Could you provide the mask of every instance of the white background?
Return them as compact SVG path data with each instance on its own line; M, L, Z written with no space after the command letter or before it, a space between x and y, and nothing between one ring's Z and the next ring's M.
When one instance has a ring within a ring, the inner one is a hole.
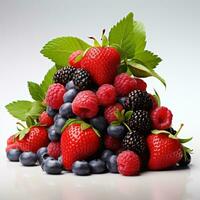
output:
M134 12L136 19L143 22L145 24L147 35L147 49L151 50L159 55L163 60L157 70L166 80L167 84L167 90L156 80L151 78L147 80L150 92L154 87L159 93L162 100L162 104L168 107L173 111L174 117L174 127L177 128L181 122L185 124L182 134L183 138L193 136L194 138L190 145L194 150L194 160L193 165L189 171L185 172L163 172L155 175L158 181L154 184L160 185L159 177L168 178L177 176L177 181L184 183L184 187L176 188L176 183L171 190L180 190L178 194L174 193L173 199L198 199L197 187L199 182L195 177L197 176L199 151L200 91L199 93L200 81L199 77L200 71L200 63L199 59L200 53L200 4L198 0L188 1L184 0L168 1L153 0L149 1L139 0L125 0L121 1L113 0L108 1L104 0L99 1L95 0L82 1L80 0L41 1L21 0L0 0L0 122L1 126L0 131L0 148L1 154L0 165L5 167L0 172L4 178L10 174L8 179L18 185L16 178L17 170L21 170L17 177L26 170L26 176L22 178L22 184L29 184L29 179L26 179L27 176L32 178L31 173L38 174L38 182L43 175L38 172L41 169L31 169L17 168L18 165L14 165L6 162L4 150L7 137L16 131L15 121L6 111L4 106L11 101L21 99L30 99L27 88L27 80L38 82L42 81L43 76L53 63L44 57L39 53L43 45L49 40L59 36L77 36L87 41L87 36L95 36L99 39L102 29L106 29L108 33L110 27L129 12ZM75 178L70 176L75 187L76 180L80 182L80 191L70 187L72 191L69 195L77 199L83 199L82 192L90 192L89 188L82 188L82 179ZM129 183L134 183L135 187L145 195L145 190L141 190L142 182L137 182L138 177L131 182L130 178L121 180L115 177L118 184L122 183L128 187ZM6 195L9 190L9 180L7 184L2 182L0 186L0 195L6 199L12 198ZM146 194L151 199L164 199L168 194L165 190L160 194L152 195ZM131 198L135 196L130 194L131 188L120 195L115 197ZM110 191L103 192L97 191L102 195L111 195L111 191L115 191L115 185L110 185ZM154 177L151 172L150 175L142 175L142 181L150 181ZM64 178L59 177L52 177L60 186ZM24 192L23 190L15 195L19 197ZM106 179L98 177L100 183ZM68 195L67 191L65 196L58 196L62 199ZM90 182L98 178L89 178ZM53 179L48 177L48 184ZM149 191L153 191L150 187L145 189ZM77 197L75 193L81 194ZM95 185L98 187L104 185ZM33 191L31 186L30 192ZM91 197L86 195L85 198ZM183 178L187 175L187 179ZM164 183L163 189L166 187Z

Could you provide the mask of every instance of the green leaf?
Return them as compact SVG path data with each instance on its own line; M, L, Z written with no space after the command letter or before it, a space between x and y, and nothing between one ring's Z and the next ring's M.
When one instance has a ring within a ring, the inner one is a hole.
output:
M44 95L45 95L49 87L53 82L53 77L56 72L57 71L56 66L53 66L47 73L44 77L44 78L41 84L40 85L40 86L42 89L44 93Z
M29 116L30 116L34 119L37 119L41 113L45 110L45 106L43 106L43 104L41 102L37 101L33 102L32 101L32 106L30 110L25 114L26 118Z
M153 96L156 100L159 107L161 104L161 100L159 95L155 89L154 90L155 94Z
M186 143L192 140L194 138L191 137L189 138L183 139L179 139L180 143Z
M66 66L68 63L68 59L71 54L72 53L77 50L86 50L86 49L91 46L79 38L73 37L60 37L50 41L45 45L41 51L42 54L50 59L58 65L62 66Z
M99 138L100 136L101 138L101 135L98 130L92 127L92 128Z
M25 121L27 116L27 113L31 110L33 103L29 101L15 101L7 105L6 106L7 111L14 117L22 121Z
M133 28L133 34L135 50L135 54L139 53L144 51L146 44L146 35L144 27L142 23L137 21L134 21Z
M162 59L156 55L155 55L151 52L146 50L140 53L135 55L134 58L134 59L139 61L139 62L145 66L146 66L153 69L154 68L162 61Z
M110 123L112 124L111 125L117 126L121 125L121 122L119 121L114 121Z
M81 130L85 130L92 127L91 126L91 125L83 121L81 123Z
M122 59L127 58L133 58L135 53L134 39L133 22L133 13L129 13L129 14L112 27L109 33L109 45L114 47L117 48L120 53Z
M29 115L26 119L26 123L27 127L31 127L31 126L35 125L35 123L34 119L30 116Z
M127 111L125 114L125 119L126 121L130 119L133 113L133 111L129 110L131 111Z
M30 94L34 100L39 101L43 101L44 97L44 92L40 85L36 83L32 82L28 82L28 86Z
M132 61L128 61L129 67L131 71L133 74L134 75L139 76L137 77L143 77L142 74L144 73L148 76L152 76L156 78L161 81L161 82L166 88L166 84L165 80L152 69L148 67L142 65L134 62ZM135 71L137 72L135 75ZM141 72L141 76L140 75Z

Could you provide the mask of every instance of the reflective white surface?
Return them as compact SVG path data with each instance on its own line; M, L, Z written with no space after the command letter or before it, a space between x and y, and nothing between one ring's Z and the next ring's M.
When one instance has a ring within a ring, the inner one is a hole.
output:
M95 175L84 177L79 177L69 173L64 173L66 174L56 176L52 175L47 175L42 171L40 167L24 167L19 164L21 163L11 163L3 156L0 161L0 200L22 200L26 199L31 200L53 200L57 199L64 200L68 199L79 200L100 200L104 199L127 200L131 200L135 199L140 200L180 200L193 199L197 200L200 199L199 190L200 181L199 154L193 154L193 160L192 165L188 169L172 171L152 172L147 172L143 173L139 176L133 177L126 177L116 174Z

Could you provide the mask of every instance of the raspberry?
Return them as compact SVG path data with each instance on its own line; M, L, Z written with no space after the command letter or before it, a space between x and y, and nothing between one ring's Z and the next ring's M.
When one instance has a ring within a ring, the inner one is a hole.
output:
M101 86L100 86L96 93L97 96L99 101L100 105L107 106L115 103L116 99L116 91L115 87L109 84L105 84Z
M69 62L70 66L72 66L76 68L80 68L81 66L81 61L76 62L75 60L77 56L78 56L83 53L82 52L81 50L78 50L74 52L69 56Z
M150 99L151 98L153 106L152 107L151 111L150 112L156 109L158 106L157 100L155 98L152 94L149 94Z
M7 145L10 145L15 143L15 135L10 136L7 140Z
M108 149L114 151L118 151L121 147L121 141L119 139L112 137L108 135L106 135L104 141L104 142L106 149Z
M162 106L157 108L151 112L151 120L154 128L160 130L162 130L167 129L171 127L172 121L173 116L171 111L167 108Z
M126 73L122 73L118 75L117 75L114 82L114 85L116 89L118 96L126 96L137 87L137 82Z
M134 78L134 79L136 82L137 83L136 88L137 90L146 91L147 85L145 81L141 79L137 78Z
M59 83L57 83L50 85L50 86L47 92L46 99L45 99L48 106L52 107L54 109L59 109L62 104L64 103L63 98L65 91L65 87Z
M115 114L115 113L117 110L121 111L123 110L123 106L121 104L117 103L116 104L106 107L104 111L104 116L108 123L110 123L118 119L116 117Z
M20 148L18 144L16 143L15 143L8 145L6 148L6 152L7 152L12 149L19 149L20 151Z
M92 118L97 114L99 109L98 104L98 99L94 92L93 92L89 90L87 90L79 92L75 98L72 103L72 110L74 114L84 119L85 118Z
M139 156L135 153L131 151L127 150L129 151L124 151L121 153L119 155L117 159L118 169L119 173L125 176L130 176L137 175L139 174L141 165Z
M54 121L53 118L48 115L47 112L44 111L40 116L39 119L40 124L42 125L49 126L53 125Z
M48 154L48 155L56 159L58 159L58 158L61 154L61 149L60 142L52 142L50 143L49 144L47 148Z

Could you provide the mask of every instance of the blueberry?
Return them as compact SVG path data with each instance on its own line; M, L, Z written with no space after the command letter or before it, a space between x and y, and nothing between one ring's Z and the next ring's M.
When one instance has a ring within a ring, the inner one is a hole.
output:
M61 118L62 118L62 117L59 113L55 115L54 118L54 123L57 119Z
M69 81L66 85L66 89L68 90L76 88L75 87L74 82L73 81Z
M56 120L54 126L54 130L55 128L56 133L61 134L61 131L64 125L65 125L66 119L64 118L60 118Z
M74 116L73 112L72 111L72 103L66 103L62 105L59 110L59 114L64 118L69 118Z
M47 147L41 147L37 152L37 158L40 159L40 158L43 154L47 153Z
M45 161L44 166L44 171L48 174L61 174L62 170L62 167L60 163L58 162L60 161L49 159Z
M57 110L54 109L49 106L48 106L46 110L47 114L52 117L54 117L56 115L57 111Z
M118 173L117 160L117 156L116 155L112 155L108 160L106 163L107 169L110 171L108 172L114 173Z
M34 166L36 164L37 160L37 154L36 154L32 152L24 152L20 155L19 159L22 164L22 165L27 166Z
M106 130L107 124L105 118L103 116L100 116L93 118L90 120L90 124L96 129L102 133Z
M118 102L124 106L125 106L125 104L127 97L120 97L119 99L118 97Z
M114 153L110 150L104 150L101 156L101 159L106 162L113 154L114 156Z
M91 172L94 174L99 174L105 172L106 168L105 162L100 159L96 159L98 160L93 160L89 162L89 165L91 169Z
M56 132L54 126L51 126L48 130L48 136L51 141L59 141L60 139L60 134Z
M21 151L18 149L12 149L7 152L7 157L10 161L17 162L19 161L19 158L22 152L23 151Z
M124 126L120 125L109 125L107 129L108 136L109 135L113 137L118 138L120 139L124 137L126 130Z
M76 95L77 95L78 91L75 89L71 89L69 90L65 93L63 98L65 103L70 102L72 102Z
M72 172L77 175L82 176L86 175L90 175L90 168L88 162L84 161L78 161L74 162L74 163L72 167Z
M40 163L42 169L44 170L44 165L47 160L56 160L54 158L49 156L48 154L44 154L41 158Z
M59 161L62 166L63 164L63 160L61 155L58 159L58 161Z

